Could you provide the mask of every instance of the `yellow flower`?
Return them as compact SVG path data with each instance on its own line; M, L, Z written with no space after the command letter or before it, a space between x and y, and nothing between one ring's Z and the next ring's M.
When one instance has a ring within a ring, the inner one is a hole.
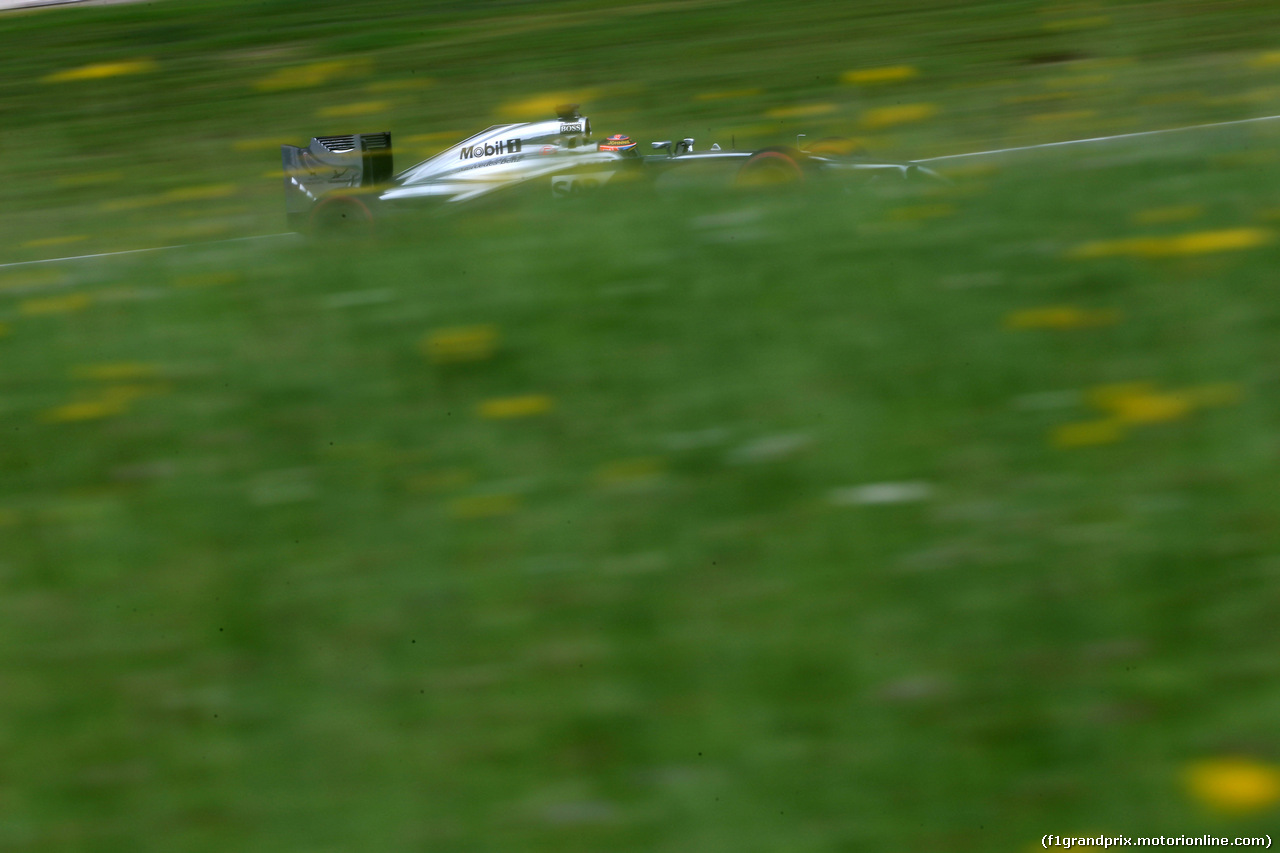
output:
M877 108L866 111L862 118L862 125L868 129L882 129L902 124L925 120L935 115L938 111L936 105L927 103L916 103Z
M558 106L576 103L583 104L590 103L600 95L600 89L585 89L573 92L546 93L504 103L496 110L500 114L516 118L539 117L553 117Z
M1090 406L1105 411L1112 412L1128 398L1156 393L1154 384L1149 382L1126 382L1109 384L1094 387L1087 392L1087 401Z
M1120 421L1112 418L1093 421L1070 423L1059 426L1052 431L1050 441L1053 446L1060 448L1067 448L1098 445L1117 442L1124 437L1124 428Z
M1174 393L1167 394L1142 394L1121 398L1114 403L1115 416L1122 422L1128 424L1155 423L1184 419L1192 410L1192 403L1181 395Z
M238 190L235 184L214 184L180 188L176 188L165 193L163 198L168 201L200 201L224 198L234 195Z
M19 309L22 314L34 316L73 312L85 309L91 302L90 297L84 294L70 294L63 296L27 299L20 303Z
M828 114L836 110L836 106L831 103L812 104L778 108L769 110L764 114L768 117L777 119L804 118Z
M1084 259L1128 255L1151 258L1199 254L1248 249L1263 245L1272 239L1272 231L1261 228L1236 228L1213 231L1196 232L1168 237L1144 237L1092 242L1084 244L1071 251L1069 256Z
M510 419L534 416L545 414L553 408L553 403L550 397L543 395L527 395L505 398L496 398L484 401L478 406L478 413L481 417L489 419Z
M98 79L127 75L153 72L159 67L151 58L127 61L91 64L51 74L42 78L42 82L48 83Z
M695 96L695 100L700 101L706 101L737 98L755 97L762 94L762 90L757 88L741 89L702 93Z
M1280 771L1274 766L1243 757L1227 757L1204 760L1191 764L1184 773L1184 780L1191 795L1204 804L1219 811L1238 814L1259 811L1280 802Z
M55 423L84 421L100 419L123 413L126 408L126 401L108 399L82 401L65 404L46 411L41 416L42 420Z
M1107 414L1106 418L1094 421L1066 424L1055 429L1050 440L1057 447L1073 447L1107 443L1120 440L1129 426L1166 422L1183 419L1199 408L1236 404L1244 394L1239 386L1229 383L1210 384L1166 392L1158 391L1151 382L1132 382L1099 386L1090 390L1086 398L1089 405Z
M1158 392L1148 383L1125 383L1098 387L1091 391L1088 398L1091 405L1111 413L1120 423L1131 424L1156 423L1182 419L1194 409L1194 402L1188 395L1178 392Z
M1005 317L1005 327L1012 329L1028 329L1041 328L1066 329L1085 328L1113 324L1119 320L1119 312L1112 310L1093 310L1081 309L1070 306L1053 306L1013 312Z
M520 501L518 495L506 493L475 495L459 498L451 502L449 506L449 511L452 516L463 519L471 519L492 517L514 513L519 507Z
M434 331L423 338L419 345L420 349L433 364L446 364L487 360L492 357L498 344L499 336L497 327L489 324L447 328Z
M260 80L253 85L260 91L275 91L320 86L339 76L350 76L367 73L371 64L367 61L337 60L313 63L305 65L282 69Z
M848 84L862 85L898 82L916 77L919 73L915 67L907 65L892 66L846 71L841 76L841 82Z
M1256 69L1266 69L1280 66L1280 51L1267 51L1254 58L1249 64Z
M1271 241L1271 231L1259 228L1239 228L1216 231L1199 232L1179 236L1158 247L1155 254L1197 254L1237 250L1255 247Z

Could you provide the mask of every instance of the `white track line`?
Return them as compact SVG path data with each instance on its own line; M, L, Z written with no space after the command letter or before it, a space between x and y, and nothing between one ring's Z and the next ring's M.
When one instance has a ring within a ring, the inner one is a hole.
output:
M0 264L0 269L51 263L152 252L186 248L192 248L236 242L296 236L295 232L281 232L281 233L224 239L225 240L208 241L189 244L183 244L99 253L65 257L6 263Z
M1104 142L1196 130L1224 127L1269 121L1280 120L1280 114L1246 119L1195 125L1123 134L1063 141L968 153L941 156L911 161L917 163L937 162L972 157L1010 153L1021 151L1041 149L1088 143Z

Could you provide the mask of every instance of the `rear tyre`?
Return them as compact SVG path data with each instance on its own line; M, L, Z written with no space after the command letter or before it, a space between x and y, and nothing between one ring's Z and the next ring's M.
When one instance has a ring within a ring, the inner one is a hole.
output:
M348 195L336 195L324 199L315 205L308 218L307 231L313 237L323 239L343 239L366 240L371 238L374 233L373 216L368 206L358 198Z
M799 164L800 154L793 149L783 148L762 149L752 155L739 169L735 183L739 186L750 188L770 188L794 186L804 181L804 174Z

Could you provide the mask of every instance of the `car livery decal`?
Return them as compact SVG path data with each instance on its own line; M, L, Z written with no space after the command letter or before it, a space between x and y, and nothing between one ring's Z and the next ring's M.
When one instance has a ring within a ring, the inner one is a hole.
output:
M519 137L493 143L488 142L469 146L465 146L460 149L460 159L464 160L478 158L517 153L521 151L522 142Z
M523 155L509 155L498 159L488 160L483 162L479 162L460 167L455 172L463 172L479 168L511 163L519 161L523 159Z

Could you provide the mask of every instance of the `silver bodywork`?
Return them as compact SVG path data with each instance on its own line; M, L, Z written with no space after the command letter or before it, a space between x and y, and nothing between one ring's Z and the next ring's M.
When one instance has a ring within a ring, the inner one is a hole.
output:
M563 190L573 179L584 180L587 174L604 184L626 165L626 157L615 152L598 150L590 138L590 121L583 116L573 120L561 120L494 126L395 176L391 186L379 196L385 201L430 197L456 202L468 201L515 184L542 179L548 179L554 192Z
M451 205L479 199L514 186L544 184L553 197L564 197L617 180L622 173L642 174L658 183L679 183L678 175L711 172L732 176L761 151L722 150L718 143L703 151L694 151L694 139L651 144L663 153L641 156L636 152L602 151L592 137L591 120L567 105L554 120L492 126L401 172L390 175L390 133L314 138L308 147L283 146L287 210L296 225L330 195L361 195L370 207L400 208L430 202ZM924 168L910 163L877 162L854 156L823 155L786 148L790 160L800 161L806 171L861 172L905 177ZM385 172L380 167L384 141L387 158Z

